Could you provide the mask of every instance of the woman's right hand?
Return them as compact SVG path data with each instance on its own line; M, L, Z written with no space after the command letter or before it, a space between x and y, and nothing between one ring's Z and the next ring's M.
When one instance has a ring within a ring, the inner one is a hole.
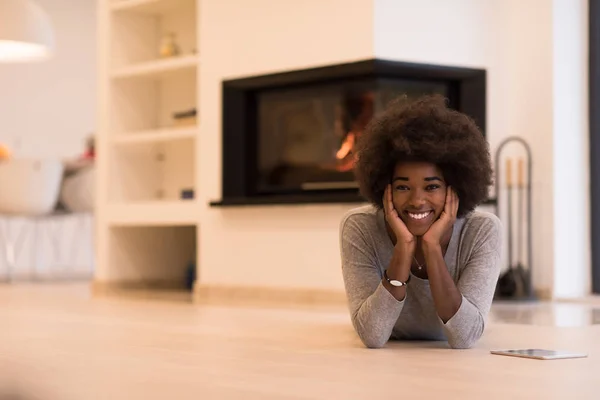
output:
M412 252L414 252L416 245L416 240L413 234L408 229L398 214L393 204L392 193L392 188L391 184L388 184L385 190L384 195L383 202L386 220L393 232L396 238L396 246L400 246Z

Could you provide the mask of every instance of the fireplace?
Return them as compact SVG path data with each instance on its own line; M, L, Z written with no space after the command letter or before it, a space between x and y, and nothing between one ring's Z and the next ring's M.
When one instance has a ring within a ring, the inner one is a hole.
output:
M211 202L212 206L238 205L349 202L363 202L353 172L353 147L364 127L374 115L381 111L389 101L399 95L418 96L423 94L440 93L448 98L450 106L472 116L485 134L486 88L485 70L372 59L358 62L223 81L222 186L222 200Z

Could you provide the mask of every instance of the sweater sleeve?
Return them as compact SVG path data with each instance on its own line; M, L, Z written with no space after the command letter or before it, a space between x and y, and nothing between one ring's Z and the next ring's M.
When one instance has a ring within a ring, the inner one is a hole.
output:
M382 275L373 246L369 242L356 221L352 218L347 218L342 221L340 229L340 246L343 277L352 324L358 335L365 346L371 348L379 348L384 346L390 338L393 328L401 313L405 300L397 301L381 282Z
M471 239L474 243L473 249L458 279L457 287L462 295L462 302L456 314L445 324L440 319L450 346L454 348L471 348L483 334L486 321L492 302L500 270L501 238L501 224L499 219L492 214L479 228L474 230L474 235Z

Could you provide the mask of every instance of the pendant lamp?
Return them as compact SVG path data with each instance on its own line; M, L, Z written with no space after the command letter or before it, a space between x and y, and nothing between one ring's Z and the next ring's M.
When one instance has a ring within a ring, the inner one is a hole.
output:
M54 46L54 35L52 25L49 16L34 0L0 0L0 62L22 62L41 61L51 56Z

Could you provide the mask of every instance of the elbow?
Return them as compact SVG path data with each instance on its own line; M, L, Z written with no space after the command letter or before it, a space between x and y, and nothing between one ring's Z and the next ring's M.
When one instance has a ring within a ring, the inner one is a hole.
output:
M481 332L474 332L467 335L458 335L449 337L448 342L451 349L469 349L473 347L478 341L481 336Z
M463 350L472 348L476 343L478 339L471 339L468 338L464 339L459 339L449 340L449 344L451 349Z
M371 349L376 349L383 348L387 342L388 340L382 337L372 336L362 334L364 335L360 335L360 338L365 347Z
M372 324L368 324L368 327L356 318L352 320L355 330L362 343L366 348L373 349L383 348L385 346L391 335L391 332L386 335L383 329L375 329Z
M463 320L457 325L453 324L452 326L446 325L446 334L450 348L455 349L470 349L477 343L482 336L485 330L485 321L481 314L477 313L473 319L469 323L469 320Z

